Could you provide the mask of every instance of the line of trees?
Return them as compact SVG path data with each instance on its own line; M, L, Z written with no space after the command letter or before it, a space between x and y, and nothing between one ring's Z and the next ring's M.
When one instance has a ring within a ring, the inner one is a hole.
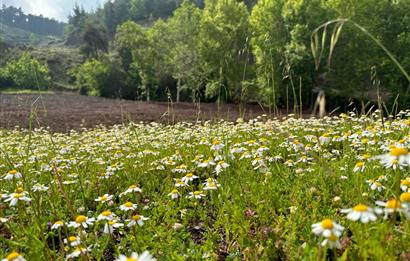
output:
M21 8L18 8L11 6L2 5L0 8L0 23L4 23L6 25L14 27L28 31L34 33L42 35L48 35L61 36L64 34L64 30L65 24L61 22L41 16L42 15L38 16L24 13Z
M106 96L145 100L166 99L170 93L173 100L208 101L220 100L239 103L258 102L274 108L278 105L289 106L313 103L317 91L325 90L332 102L339 98L371 99L379 88L388 97L395 98L397 93L404 99L409 91L409 83L383 51L364 34L348 24L344 26L332 56L331 63L323 63L316 69L311 50L311 38L313 30L327 21L337 18L348 18L363 26L390 50L402 64L406 71L410 71L410 0L366 0L356 1L334 0L269 0L249 1L227 0L182 1L168 0L117 0L108 2L94 14L87 14L77 6L69 20L69 36L80 38L83 52L88 59L84 64L71 72L82 92ZM321 40L328 42L333 29L329 27ZM329 54L329 50L323 49L323 60Z

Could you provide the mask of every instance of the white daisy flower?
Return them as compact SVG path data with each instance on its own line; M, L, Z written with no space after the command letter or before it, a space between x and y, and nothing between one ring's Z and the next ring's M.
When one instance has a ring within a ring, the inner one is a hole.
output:
M123 204L120 207L120 209L124 211L135 210L137 208L137 204L135 204L131 202L127 202Z
M339 237L344 229L344 227L339 224L335 222L330 219L325 219L320 222L312 225L312 229L313 233L317 235L321 235L325 237L330 237L331 235L335 235L338 237Z
M167 194L172 198L170 199L175 199L181 196L180 195L180 194L178 190L176 189L174 189L170 192L172 193Z
M70 222L67 226L70 227L76 228L80 227L87 228L95 222L95 218L89 218L83 215L78 215L75 220Z
M323 246L323 247L327 245L332 249L335 248L339 249L341 248L341 244L338 237L334 234L331 234L330 236L326 238L322 241L321 246Z
M96 202L100 202L104 203L109 201L112 200L113 196L114 195L105 194L102 196L100 196L95 199Z
M22 178L22 174L16 170L11 170L2 178L5 180L9 180L18 179Z
M370 221L376 221L377 219L375 212L378 212L378 210L375 211L374 209L367 206L363 204L359 204L355 206L355 207L347 209L342 209L341 212L344 213L348 213L347 218L353 221L358 221L359 219L362 223L366 224Z
M206 195L201 192L203 191L193 191L195 192L190 192L188 196L186 197L191 198L200 199Z
M116 220L110 220L112 221L108 221L105 225L103 231L106 234L111 234L115 231L114 230L123 226L125 225L121 223L120 223Z
M131 217L131 219L127 225L127 227L131 227L137 224L140 226L143 226L144 225L144 221L148 220L150 218L145 217L141 215L136 214Z
M186 174L183 178L182 176L181 182L182 181L186 183L191 182L189 181L193 181L193 180L198 178L198 176L197 176L192 173L190 173Z
M132 253L130 257L128 257L124 255L120 255L118 259L115 260L118 261L153 261L157 260L147 251L145 251L140 255L139 255L136 253Z
M60 220L58 221L56 221L51 227L52 230L56 230L63 226L64 226L64 222Z

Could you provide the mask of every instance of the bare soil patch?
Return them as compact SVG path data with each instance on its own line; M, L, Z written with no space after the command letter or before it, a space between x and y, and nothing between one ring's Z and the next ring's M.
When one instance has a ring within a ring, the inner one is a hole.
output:
M223 104L218 108L217 104L211 103L202 103L200 104L186 103L173 104L172 108L169 103L162 102L143 102L109 99L97 97L83 96L77 94L67 93L43 94L0 94L0 129L10 129L17 126L28 129L29 125L31 112L34 112L32 123L33 128L44 127L50 127L51 131L66 132L73 129L77 130L83 128L92 128L98 125L103 125L107 126L129 122L129 121L138 122L142 121L147 122L175 123L180 121L213 120L223 119L233 121L237 119L240 115L238 105L228 104ZM254 105L246 107L244 118L246 119L253 118L266 112L260 106Z

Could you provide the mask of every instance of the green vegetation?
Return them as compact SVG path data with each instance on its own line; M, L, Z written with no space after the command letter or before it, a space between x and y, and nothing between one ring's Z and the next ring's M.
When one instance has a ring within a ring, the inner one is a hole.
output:
M0 87L15 87L23 89L47 89L50 83L50 79L49 72L47 65L41 64L37 59L30 57L29 52L24 52L18 60L10 61L6 64L4 68L0 68Z
M90 14L77 7L70 18L68 39L77 38L85 56L91 59L105 59L105 52L109 53L110 60L120 65L119 69L126 79L121 88L132 90L133 95L126 97L141 100L162 100L167 98L169 92L173 101L222 101L239 103L256 102L266 105L273 109L293 107L294 112L300 111L300 107L311 106L318 92L324 90L332 106L347 106L351 101L376 102L380 96L386 103L397 98L401 106L406 106L409 82L382 48L350 22L343 25L336 23L322 27L313 40L317 40L324 47L318 56L314 57L311 48L313 31L328 21L336 19L349 19L362 27L389 50L401 64L404 71L410 71L409 51L410 5L409 0L393 1L386 0L346 1L337 0L327 1L262 0L257 2L228 0L184 1L177 7L174 1L119 0L106 3L102 9ZM119 94L118 90L112 89L111 97ZM100 47L93 43L92 39L99 39ZM324 60L331 56L330 61L318 63L318 59ZM333 33L338 33L338 41L334 39ZM90 33L96 37L86 37Z
M8 254L21 255L28 260L44 259L53 260L113 260L121 255L130 256L132 252L147 251L159 260L370 260L406 260L410 246L410 213L409 140L410 111L399 113L396 119L380 118L379 113L363 116L353 114L330 118L302 120L291 117L283 121L271 120L264 116L247 122L240 119L236 123L179 123L175 125L149 124L132 124L65 134L51 133L44 129L0 132L0 173L2 173L0 209L0 256L5 258Z

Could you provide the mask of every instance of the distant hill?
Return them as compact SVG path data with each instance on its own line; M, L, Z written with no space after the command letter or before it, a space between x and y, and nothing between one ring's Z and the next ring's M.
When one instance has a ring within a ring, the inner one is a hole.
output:
M0 10L0 39L6 42L13 43L24 43L37 44L46 40L52 40L63 36L65 24L52 19L46 18L42 16L38 16L29 14L24 14L20 8L9 6L8 7L3 5Z

